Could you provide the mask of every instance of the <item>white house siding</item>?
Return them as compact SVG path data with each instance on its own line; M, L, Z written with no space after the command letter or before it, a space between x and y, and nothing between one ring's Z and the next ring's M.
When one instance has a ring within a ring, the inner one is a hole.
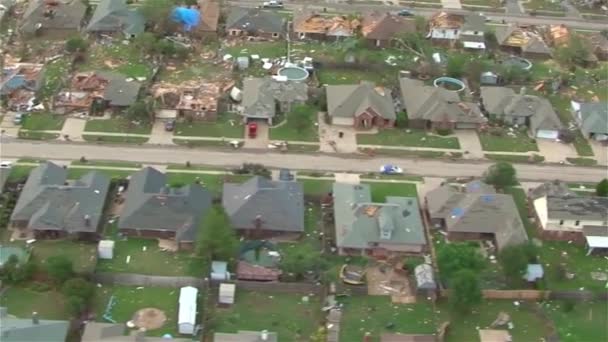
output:
M444 39L455 40L459 39L460 31L459 29L433 29L431 32L431 38L436 39Z

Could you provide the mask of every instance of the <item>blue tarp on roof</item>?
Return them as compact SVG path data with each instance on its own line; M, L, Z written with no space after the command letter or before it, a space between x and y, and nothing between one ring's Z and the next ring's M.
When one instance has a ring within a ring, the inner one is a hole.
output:
M193 28L199 25L200 21L200 14L198 10L182 7L178 7L171 13L171 19L176 22L183 24L184 30L189 32Z

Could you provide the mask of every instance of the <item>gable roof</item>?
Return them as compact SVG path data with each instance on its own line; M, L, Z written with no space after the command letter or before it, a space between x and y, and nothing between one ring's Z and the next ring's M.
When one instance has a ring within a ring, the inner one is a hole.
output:
M591 102L589 103L581 103L580 108L580 113L581 119L579 123L582 130L586 132L600 134L608 134L608 102Z
M528 192L528 196L531 200L535 200L542 197L549 196L556 196L560 197L567 196L577 196L577 194L569 188L567 184L558 180L554 180L556 181L546 182L533 189Z
M229 217L233 227L237 229L256 229L256 218L261 218L261 228L265 230L289 232L304 232L304 205L303 192L301 184L293 181L272 181L256 175L243 184L225 183L223 189L222 203Z
M389 40L399 33L408 32L415 32L416 28L415 21L411 19L407 19L403 17L394 15L389 13L383 13L375 11L363 16L361 32L365 38L379 40Z
M35 33L37 24L40 24L42 29L58 29L63 30L67 29L78 30L83 20L87 9L83 2L79 0L51 1L45 0L32 0L23 15L20 30L26 33ZM52 15L47 14L52 12Z
M208 191L198 184L187 185L179 188L170 188L167 184L166 175L151 167L146 167L132 175L127 190L125 204L118 223L119 229L125 229L167 231L175 231L176 241L194 241L200 221L212 206L212 196Z
M219 20L220 14L220 8L219 3L213 0L200 0L199 3L199 9L201 16L200 26L196 29L205 32L216 32L218 27Z
M111 106L130 106L136 102L141 88L141 83L130 78L125 77L124 75L112 72L107 72L96 72L102 77L108 80L108 82L104 90L103 98L108 101Z
M85 31L95 32L98 31L104 32L113 31L121 31L128 35L134 35L144 32L145 26L145 19L138 10L128 8L125 0L102 0L95 9L95 11Z
M21 319L8 316L4 316L0 318L2 322L0 329L1 338L2 342L21 342L25 341L32 342L65 342L69 328L69 321L53 320L45 320L39 319L35 324L32 318L26 319Z
M285 30L285 21L282 17L275 13L270 11L262 11L261 9L253 8L254 9L234 7L231 10L225 25L227 30L234 29L256 33L283 33Z
M462 31L477 31L484 32L486 29L486 18L480 14L475 12L472 12L464 17L464 23L462 27Z
M243 82L243 92L242 105L244 109L243 115L255 118L273 118L276 114L276 102L282 103L303 102L308 99L308 88L307 83L287 81L277 81L271 78L246 78Z
M364 249L368 248L374 243L379 243L388 248L392 245L398 247L405 244L420 245L426 245L426 240L416 197L396 197L390 196L386 198L386 203L375 203L371 201L371 195L370 186L366 184L358 184L334 183L333 188L336 237L336 245L341 248L353 248Z
M381 88L374 88L373 84L366 82L356 85L326 85L328 115L332 117L338 117L351 118L369 110L377 114L384 119L395 119L396 115L393 101L390 90Z
M499 26L495 27L495 34L499 45L504 46L520 48L522 52L525 52L537 54L544 54L551 57L551 49L537 33L526 28L520 27L514 24L510 24L506 26Z
M91 171L75 181L67 181L67 170L51 162L47 162L37 167L30 173L11 216L11 221L28 221L28 228L36 230L62 230L69 233L80 232L96 232L99 224L110 183L109 178L97 171Z
M608 198L596 196L547 196L547 213L549 219L566 220L574 220L599 221L608 224L608 219L607 215L608 211Z
M400 82L401 100L407 112L409 119L415 119L428 120L432 122L437 122L446 121L462 123L485 123L487 120L483 115L478 105L474 103L462 101L457 93L440 87L426 86L422 81L408 78L400 78Z
M161 337L141 336L140 334L145 334L145 332L137 331L138 330L132 331L130 335L125 335L125 324L103 323L89 321L85 326L81 341L82 342L167 342L166 338ZM169 340L175 342L191 342L192 338L178 338L174 337Z

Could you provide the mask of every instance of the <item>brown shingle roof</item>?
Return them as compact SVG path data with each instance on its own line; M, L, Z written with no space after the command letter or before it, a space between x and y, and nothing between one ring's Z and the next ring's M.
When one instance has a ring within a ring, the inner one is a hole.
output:
M218 25L220 13L220 8L219 3L212 0L199 0L199 5L201 16L201 25L199 26L199 30L205 32L216 32Z
M414 21L410 19L407 19L387 13L373 12L366 15L363 19L361 32L363 36L369 39L384 40L388 40L394 37L396 34L404 32L416 32L416 26Z

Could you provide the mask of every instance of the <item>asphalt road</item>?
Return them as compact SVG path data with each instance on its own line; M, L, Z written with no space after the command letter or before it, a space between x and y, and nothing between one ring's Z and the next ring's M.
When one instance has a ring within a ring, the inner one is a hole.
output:
M0 146L0 157L5 159L30 157L35 158L61 160L76 160L83 156L89 159L136 162L147 164L185 163L189 161L193 164L227 167L234 167L246 162L261 163L271 168L287 167L291 169L363 172L376 172L382 164L394 164L402 167L407 174L440 177L459 177L480 176L491 163L483 162L452 162L428 159L412 159L389 157L339 156L324 154L284 154L275 152L231 151L223 151L185 148L179 147L135 146L117 146L56 142L34 142L10 139L4 139ZM607 168L593 167L580 167L553 165L523 165L516 165L519 178L523 180L535 181L560 180L572 182L596 182L607 176Z

